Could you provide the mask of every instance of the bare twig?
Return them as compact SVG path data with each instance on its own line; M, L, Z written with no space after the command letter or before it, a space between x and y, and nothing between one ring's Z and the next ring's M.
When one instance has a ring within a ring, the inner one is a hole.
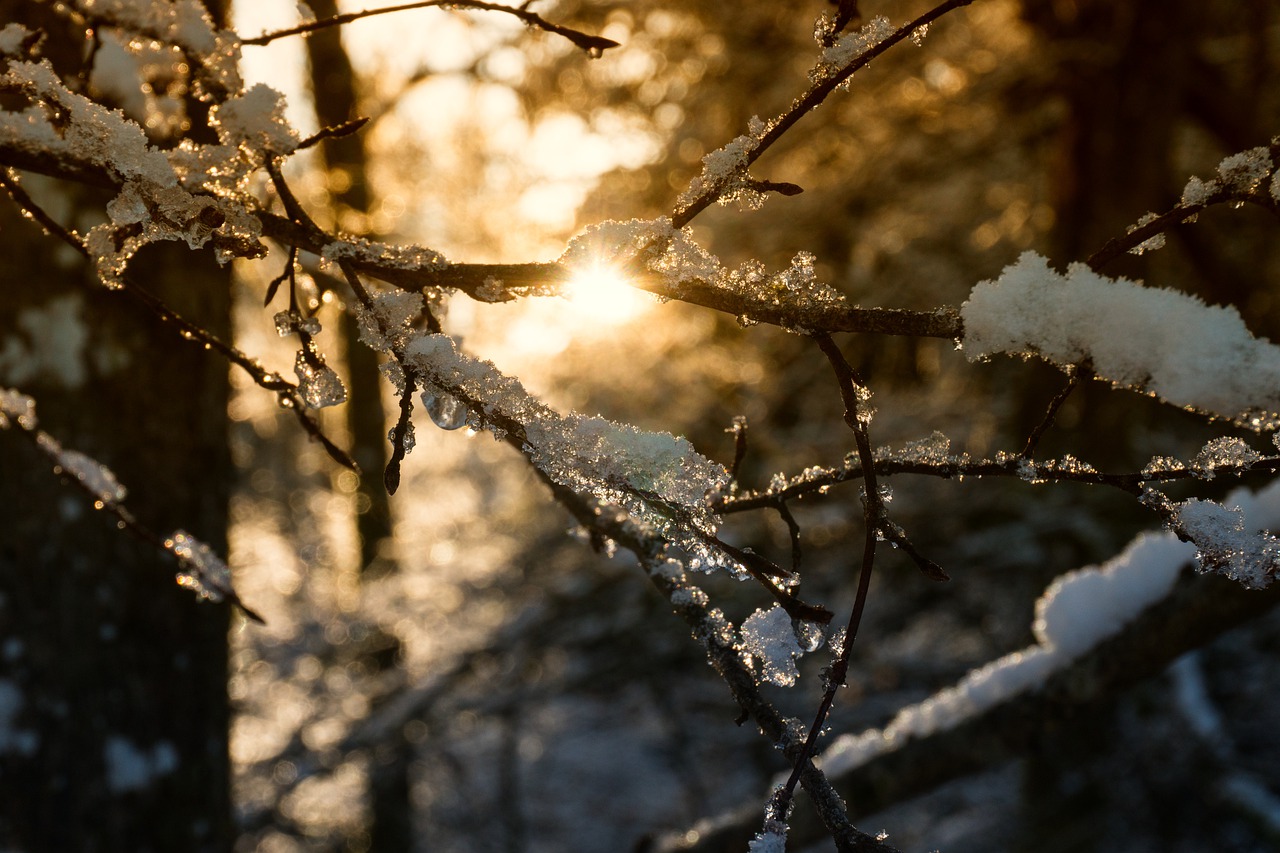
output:
M883 502L879 494L867 424L870 416L858 391L865 387L829 335L818 335L814 339L830 363L836 376L844 406L844 420L854 434L859 456L863 463L865 536L857 590L840 651L830 670L819 707L799 754L793 760L793 770L777 798L778 813L787 815L790 800L802 773L809 767L838 690L846 681L850 657L865 607L877 550L877 535L884 517Z
M973 0L947 0L929 11L901 27L882 41L861 54L845 67L816 83L803 95L795 100L787 110L771 122L768 130L747 154L744 166L748 167L753 163L806 115L824 102L826 98L855 73L892 47L911 36L914 32L950 12L970 4ZM688 224L703 210L715 201L723 187L711 185L688 203L673 211L672 220L675 228L680 228Z
M281 38L308 33L334 26L344 25L361 19L379 15L426 8L441 7L499 12L515 16L528 25L563 37L593 57L598 57L607 49L619 46L618 42L599 36L587 34L549 21L523 7L513 7L476 0L420 0L416 2L387 7L342 14L263 34L259 36L242 40L241 45L262 46Z

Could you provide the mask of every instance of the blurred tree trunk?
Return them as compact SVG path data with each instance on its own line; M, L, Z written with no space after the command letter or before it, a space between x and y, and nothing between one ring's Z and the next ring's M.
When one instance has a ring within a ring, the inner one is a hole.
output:
M382 402L377 353L358 341L358 325L352 312L343 312L339 320L346 347L350 397L346 408L352 453L363 471L358 491L357 530L361 542L361 569L389 570L391 566L379 554L379 545L391 535L389 501L380 476L387 463L387 424ZM341 28L331 27L314 32L306 41L314 103L319 127L333 127L358 117L358 95L354 70L342 43ZM356 133L325 141L319 148L329 177L335 222L344 230L375 238L366 216L372 211L373 200L368 181L363 134ZM309 4L319 19L339 14L335 0L317 0ZM357 219L364 227L353 227L348 219Z
M175 582L176 562L123 532L79 492L61 483L45 457L13 430L0 432L0 733L0 847L30 851L225 851L234 843L229 787L226 631L230 608L199 603ZM84 452L111 468L131 491L126 504L141 522L161 534L183 528L225 554L228 495L232 477L226 435L227 364L157 322L128 297L102 289L72 252L19 215L7 196L0 201L0 350L21 353L0 372L0 382L36 396L41 425L68 448ZM208 255L169 245L139 253L132 279L186 316L225 337L229 331L229 274ZM0 0L0 20L20 20L49 34L44 53L66 72L83 60L83 34L39 4ZM27 188L69 223L89 198L101 210L102 195L30 177Z
M360 539L362 572L382 573L395 570L393 558L380 553L380 545L392 535L390 509L381 474L387 463L387 419L382 405L380 373L376 351L359 342L358 325L353 312L343 312L340 321L345 344L350 388L346 412L352 452L362 470L357 500L357 531ZM411 791L412 747L402 739L395 739L387 749L376 751L371 769L369 847L372 853L406 853L414 848ZM341 28L333 27L317 31L306 40L314 105L319 127L334 127L359 116L357 80L342 39ZM326 140L319 149L329 176L334 221L341 230L355 231L371 238L375 236L368 217L375 203L369 184L363 134L357 133ZM311 0L312 11L321 19L339 14L336 0ZM370 654L369 663L379 669L395 665Z

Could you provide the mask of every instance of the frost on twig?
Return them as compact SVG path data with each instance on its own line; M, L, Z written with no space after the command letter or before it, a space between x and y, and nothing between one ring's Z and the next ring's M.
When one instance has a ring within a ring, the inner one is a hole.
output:
M814 255L799 251L787 268L770 273L759 261L748 261L734 269L725 268L718 258L696 243L687 228L674 229L671 219L663 217L652 220L606 221L586 228L570 242L559 262L570 269L604 261L618 268L650 273L644 286L663 297L680 299L696 292L701 301L710 296L717 301L733 303L740 323L745 326L757 322L756 315L773 318L780 314L794 319L792 329L807 328L806 318L819 325L818 315L843 308L846 302L842 293L816 279Z
M177 0L173 2L157 3L150 0L77 0L70 7L90 21L105 24L176 47L194 67L193 79L196 84L196 94L203 98L221 99L242 88L239 66L241 41L233 31L216 29L210 16L199 0Z
M811 82L818 84L841 72L853 61L882 42L894 33L894 28L888 19L878 15L857 31L845 35L824 47L817 64L809 73ZM821 45L830 38L828 20L824 15L815 27L815 37ZM848 86L848 79L841 85Z
M410 322L423 311L422 295L394 292L371 297L369 307L359 310L361 338L372 347L395 354L397 369L390 371L391 379L403 383L407 373L428 398L453 401L448 414L449 426L458 426L463 416L470 427L490 430L499 438L517 438L530 461L552 481L575 491L627 509L709 565L721 565L726 558L705 542L719 525L706 497L728 485L728 472L720 465L700 455L686 439L573 412L562 415L532 396L517 379L504 374L491 363L462 353L452 337L413 329Z
M1100 379L1156 396L1169 403L1232 420L1258 430L1280 425L1280 347L1251 335L1235 307L1208 306L1194 296L1099 275L1082 264L1072 264L1064 275L1053 271L1043 257L1027 251L996 280L980 282L960 310L964 325L963 349L971 362L998 353L1037 355L1061 367L1087 364Z

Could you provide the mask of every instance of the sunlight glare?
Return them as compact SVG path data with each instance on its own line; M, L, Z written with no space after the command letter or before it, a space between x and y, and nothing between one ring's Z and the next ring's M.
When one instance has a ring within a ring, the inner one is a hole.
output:
M576 321L592 321L603 327L613 327L633 319L648 310L655 303L649 295L629 285L624 275L618 270L603 262L595 262L577 271L564 288L564 295L572 307Z

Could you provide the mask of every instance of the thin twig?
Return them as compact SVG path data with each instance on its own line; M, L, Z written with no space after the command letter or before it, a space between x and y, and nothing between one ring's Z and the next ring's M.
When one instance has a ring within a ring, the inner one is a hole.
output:
M619 42L599 36L587 34L549 21L523 7L512 7L475 0L421 0L412 3L342 14L263 34L259 36L241 40L241 45L262 46L281 38L314 32L328 27L344 25L361 19L379 15L433 7L463 8L506 13L515 16L530 26L562 36L594 57L602 54L604 50L619 46Z
M1066 400L1077 386L1081 378L1091 375L1087 368L1072 367L1068 369L1068 382L1054 397L1050 402L1045 415L1029 435L1021 455L1022 459L1029 459L1043 436L1054 423L1057 413Z
M749 167L801 119L822 104L825 99L855 73L892 47L911 36L914 32L953 10L969 5L974 0L947 0L936 7L903 26L882 41L862 53L842 69L816 83L770 124L768 130L745 156L744 168ZM687 204L676 209L672 216L673 226L678 229L688 224L703 210L716 200L723 187L712 185Z
M846 683L849 661L866 603L877 550L877 534L882 524L884 514L883 503L879 493L867 423L869 416L859 398L858 387L865 387L829 335L817 335L814 339L830 363L836 376L844 406L844 420L854 434L859 456L863 464L865 537L857 589L841 649L830 670L819 707L799 755L793 762L793 770L777 799L779 814L786 814L797 783L803 771L809 766L816 751L818 738L826 724L837 690Z

